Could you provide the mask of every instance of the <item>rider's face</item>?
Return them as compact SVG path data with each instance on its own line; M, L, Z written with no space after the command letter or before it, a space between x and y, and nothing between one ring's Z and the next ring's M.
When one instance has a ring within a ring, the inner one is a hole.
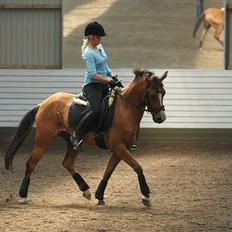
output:
M91 42L93 46L97 46L100 42L101 40L101 36L96 35L92 35L91 40Z

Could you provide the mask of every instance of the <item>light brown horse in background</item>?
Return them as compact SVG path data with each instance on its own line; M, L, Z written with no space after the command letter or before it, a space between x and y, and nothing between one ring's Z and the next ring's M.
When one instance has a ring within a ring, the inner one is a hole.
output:
M200 38L199 48L201 49L203 44L203 41L205 37L207 32L210 28L211 26L213 27L215 31L214 33L214 37L223 47L223 42L220 38L221 35L224 29L224 8L218 9L220 8L207 8L203 13L196 23L193 32L193 37L195 37L198 29L203 21L203 27L204 27L202 32Z
M137 173L143 201L144 205L149 206L151 201L149 201L150 191L145 179L142 168L132 156L130 150L137 130L145 110L151 113L155 123L162 123L166 118L163 103L163 99L165 92L162 81L167 77L167 71L159 78L154 76L152 72L139 69L135 71L135 77L133 81L117 95L117 99L115 107L115 112L111 128L104 132L104 139L108 149L113 153L106 168L103 178L99 185L95 195L100 204L104 204L104 193L107 183L120 160L125 161ZM48 147L57 136L61 136L67 141L67 151L62 164L73 177L85 197L90 200L91 196L88 185L75 168L75 162L78 152L74 150L70 141L69 137L73 132L68 123L68 116L70 107L73 101L74 95L67 93L57 93L50 96L40 104L26 114L20 123L15 136L9 146L5 156L5 167L8 169L12 168L12 162L15 154L27 135L35 121L36 127L35 144L31 155L26 164L25 176L22 182L19 192L20 200L25 203L28 193L28 189L32 173ZM94 132L89 132L84 137L84 143L91 145L95 145Z

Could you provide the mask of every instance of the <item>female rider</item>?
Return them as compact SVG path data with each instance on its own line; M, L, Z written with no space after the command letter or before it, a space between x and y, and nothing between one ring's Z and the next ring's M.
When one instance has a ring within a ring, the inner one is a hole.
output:
M100 116L101 110L101 103L108 90L109 85L112 89L116 86L120 86L121 82L117 83L108 77L113 77L113 73L107 64L107 56L101 43L101 37L106 36L105 30L101 24L97 22L91 22L86 26L84 34L85 38L82 47L82 57L85 63L86 67L86 73L84 78L84 82L83 91L87 97L90 105L90 110L84 117L79 124L70 138L73 144L73 149L78 150L79 145L82 143L84 134L90 130L93 126L93 125Z

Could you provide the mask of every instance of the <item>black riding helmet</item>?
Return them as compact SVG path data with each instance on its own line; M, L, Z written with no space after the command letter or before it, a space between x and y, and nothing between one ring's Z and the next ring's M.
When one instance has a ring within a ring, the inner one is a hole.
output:
M92 22L87 25L85 29L84 36L92 35L105 36L106 36L105 30L104 30L103 26L99 23L95 21L96 22Z

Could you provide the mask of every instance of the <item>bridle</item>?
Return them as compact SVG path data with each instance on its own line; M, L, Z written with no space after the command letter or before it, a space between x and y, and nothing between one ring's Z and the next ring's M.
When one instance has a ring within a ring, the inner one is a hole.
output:
M144 112L148 112L152 114L153 115L157 114L161 111L163 110L164 112L165 108L163 104L162 105L158 110L153 110L152 111L151 106L148 94L148 89L147 87L144 93L144 102L143 106L137 105L128 100L126 97L121 94L117 92L117 96L118 95L128 102L129 104L133 106L139 110L143 111Z
M165 111L165 108L163 104L157 109L159 110L153 110L151 109L151 105L149 99L148 93L148 89L146 88L144 95L144 111L151 113L153 115L157 114L161 111L163 111L161 110Z

